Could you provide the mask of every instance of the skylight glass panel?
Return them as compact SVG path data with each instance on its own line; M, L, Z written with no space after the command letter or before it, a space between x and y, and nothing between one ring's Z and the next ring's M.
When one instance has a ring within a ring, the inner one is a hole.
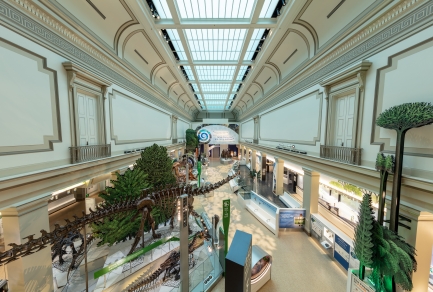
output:
M166 29L167 33L169 36L171 43L172 43L175 50L178 55L180 60L187 60L187 58L182 44L178 33L177 30L173 29Z
M229 60L234 61L238 60L247 30L248 29L184 29L193 60Z
M209 105L225 105L225 100L220 101L216 100L206 100L206 104Z
M204 94L204 96L206 100L206 101L210 99L226 100L225 99L227 98L227 94Z
M194 76L192 70L190 66L184 66L184 69L188 76L189 80L194 80Z
M250 39L249 43L245 56L244 60L252 60L252 58L262 37L265 30L266 29L254 29L251 40Z
M202 82L201 87L203 92L227 92L230 90L231 86L231 84L203 84Z
M253 9L254 1L250 0L177 0L177 4L181 18L193 18L197 19L214 18L250 18L252 14ZM234 6L237 9L233 9ZM160 0L165 1L167 0Z
M203 100L201 95L200 94L196 94L196 95L198 99L198 100L202 101Z
M171 19L172 17L166 0L153 0L153 3L161 19Z
M224 109L224 105L220 105L216 106L214 105L209 106L205 107L208 109L206 110L222 110Z
M191 84L191 85L196 93L197 92L199 91L197 84Z
M271 18L273 13L274 12L279 0L265 0L264 4L260 13L259 18Z
M195 66L196 72L199 79L199 80L204 81L216 80L227 81L231 81L233 77L236 67L234 66ZM190 66L184 66L186 67L184 68L188 67ZM243 66L241 67L245 67L247 66Z
M248 67L249 66L241 66L237 76L236 79L236 80L241 81L242 81L242 79ZM236 86L235 85L234 90L238 87Z

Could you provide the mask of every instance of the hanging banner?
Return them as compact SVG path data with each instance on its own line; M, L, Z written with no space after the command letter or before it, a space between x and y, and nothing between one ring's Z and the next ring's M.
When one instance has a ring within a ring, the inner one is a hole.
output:
M223 225L225 237L226 238L225 243L225 253L227 256L228 246L228 236L230 220L230 199L226 199L228 200L223 200Z
M349 267L350 249L350 245L340 237L336 234L335 235L334 256L335 260L336 259L347 271Z
M225 126L219 125L211 125L202 128L197 132L199 143L206 144L239 144L239 136L236 132L229 128Z

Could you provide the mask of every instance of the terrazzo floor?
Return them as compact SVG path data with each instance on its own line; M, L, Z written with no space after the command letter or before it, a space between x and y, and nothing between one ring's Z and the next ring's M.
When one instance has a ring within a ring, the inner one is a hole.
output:
M324 292L342 292L346 290L347 276L328 255L324 253L315 241L303 232L290 232L277 237L273 234L237 202L236 194L232 193L228 184L214 191L214 197L207 198L199 197L200 202L209 216L216 214L222 217L222 200L231 198L231 220L229 232L229 245L237 229L253 234L253 245L258 245L273 257L271 280L262 287L261 292L271 291ZM226 177L231 165L223 165L216 161L212 160L207 168L203 170L205 181L216 182ZM225 291L225 277L211 291L218 292Z

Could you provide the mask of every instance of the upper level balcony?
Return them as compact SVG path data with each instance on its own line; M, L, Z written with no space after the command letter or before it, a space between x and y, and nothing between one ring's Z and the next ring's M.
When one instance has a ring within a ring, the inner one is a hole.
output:
M83 146L69 147L71 155L71 164L79 163L94 160L111 156L111 145L109 144L103 144L101 145L93 145Z
M354 148L338 146L333 146L321 145L320 148L320 157L323 158L341 162L356 165L360 165L361 163L361 148Z

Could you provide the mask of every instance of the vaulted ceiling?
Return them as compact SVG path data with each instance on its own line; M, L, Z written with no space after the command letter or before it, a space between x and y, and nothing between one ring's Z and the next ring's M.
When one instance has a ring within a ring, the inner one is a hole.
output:
M233 111L236 116L247 111L278 88L312 60L353 31L391 0L294 0L290 1L278 0L71 0L38 0L76 29L92 40L155 88L158 93L170 99L179 107L194 115L199 111Z

